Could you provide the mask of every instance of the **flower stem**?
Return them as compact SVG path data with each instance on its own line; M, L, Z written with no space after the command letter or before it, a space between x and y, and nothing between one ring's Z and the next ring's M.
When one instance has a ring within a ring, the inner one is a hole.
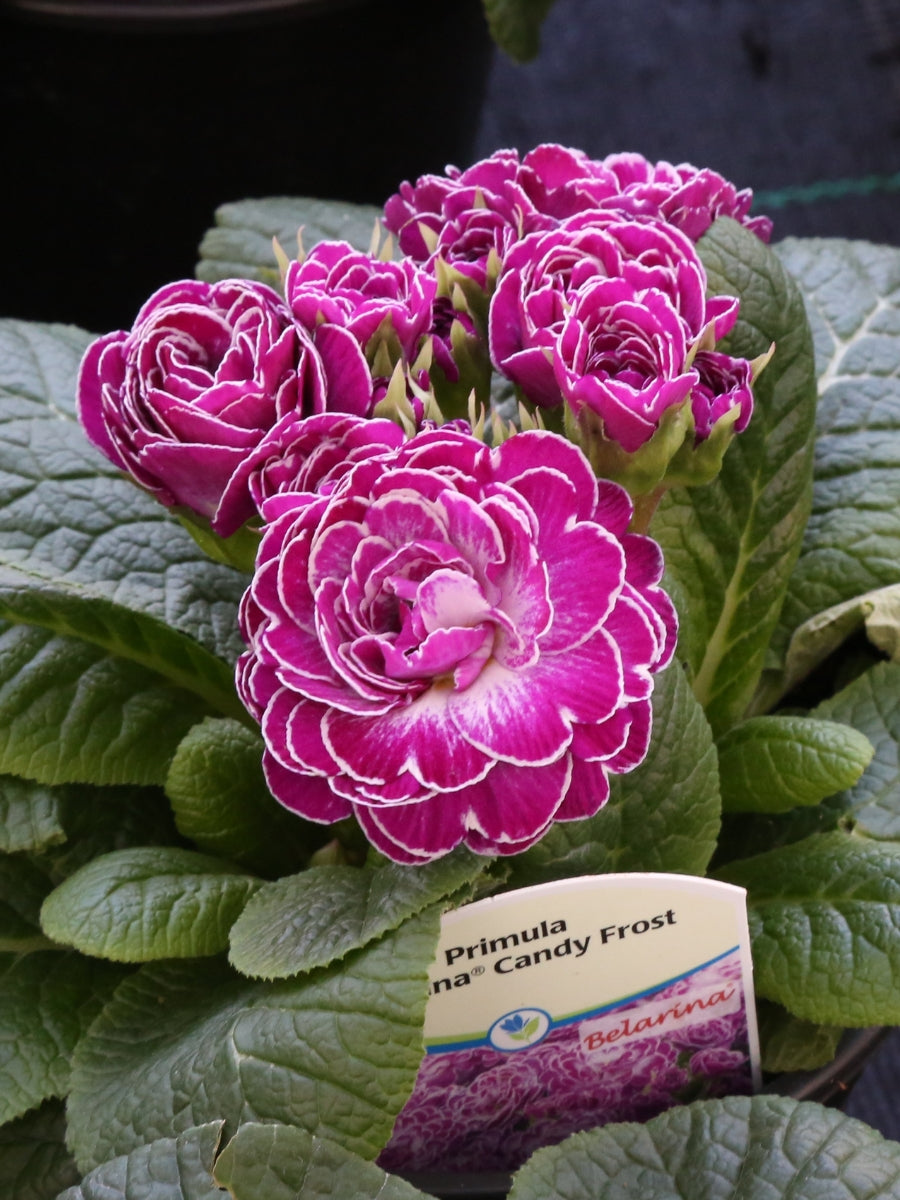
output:
M661 499L667 489L664 484L660 484L652 491L633 498L633 514L629 528L630 532L641 534L647 534L653 517Z

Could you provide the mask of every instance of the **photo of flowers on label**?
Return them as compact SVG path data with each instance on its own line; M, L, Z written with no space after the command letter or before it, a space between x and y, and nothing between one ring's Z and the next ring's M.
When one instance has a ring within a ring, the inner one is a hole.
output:
M515 1171L533 1151L578 1131L620 1121L643 1121L690 1100L751 1094L760 1079L744 891L712 880L660 874L612 874L559 881L480 901L446 914L430 977L430 997L425 1019L425 1055L412 1093L378 1162L394 1171L465 1171L473 1160L488 1170Z
M648 996L631 997L603 1013L552 1025L548 1020L542 1037L537 1017L524 1018L533 1010L523 1009L493 1025L487 1043L426 1054L414 1090L379 1161L389 1170L465 1170L473 1155L487 1169L514 1170L542 1145L554 1144L570 1133L615 1121L645 1121L675 1104L727 1095L752 1094L753 1084L739 949L735 948L716 962L704 966Z

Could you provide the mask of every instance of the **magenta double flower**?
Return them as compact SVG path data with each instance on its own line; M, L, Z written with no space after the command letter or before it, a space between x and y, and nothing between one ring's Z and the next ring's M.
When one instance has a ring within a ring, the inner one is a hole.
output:
M493 249L502 260L511 244L530 233L550 229L574 215L609 212L660 219L696 242L718 216L729 216L743 224L766 242L772 233L769 218L748 216L753 194L748 190L739 191L715 171L661 162L654 164L636 154L618 154L596 161L581 151L545 143L520 159L516 150L501 150L463 170L449 166L444 176L428 175L402 185L385 205L385 226L399 236L402 252L420 263L440 257L484 287L487 279L488 256Z
M276 292L261 284L235 279L212 284L188 280L162 287L144 304L130 332L117 331L95 341L84 356L78 383L79 414L88 437L107 457L166 505L183 507L210 521L214 531L227 536L256 513L247 486L246 466L251 455L264 436L286 413L310 415L331 409L365 416L372 406L372 382L363 354L350 332L333 325L311 333L296 322Z
M535 404L551 408L565 401L577 416L585 408L601 419L602 436L631 455L652 438L667 410L687 406L690 418L685 430L703 440L717 420L730 414L737 432L746 426L752 410L749 363L701 348L715 343L731 329L737 317L737 300L728 296L707 297L706 274L692 242L677 229L654 218L632 218L607 212L570 218L551 231L530 235L517 242L508 252L490 307L490 348L495 365Z
M296 320L312 333L322 325L343 327L350 332L371 362L380 342L388 343L396 358L414 359L432 326L437 287L434 276L420 269L412 260L384 261L355 249L345 242L323 242L314 247L304 259L289 264L285 281L286 300Z
M521 433L493 451L470 435L447 430L421 433L391 453L356 464L328 494L306 493L282 498L263 536L255 577L241 611L242 628L249 648L239 664L238 691L264 730L268 786L282 803L314 821L333 822L354 813L370 841L399 862L427 862L463 842L481 854L515 853L536 841L554 821L594 814L608 796L608 773L629 769L642 759L649 738L652 678L673 653L676 623L673 607L659 585L663 563L655 543L627 532L631 504L621 488L597 481L579 450L554 433Z

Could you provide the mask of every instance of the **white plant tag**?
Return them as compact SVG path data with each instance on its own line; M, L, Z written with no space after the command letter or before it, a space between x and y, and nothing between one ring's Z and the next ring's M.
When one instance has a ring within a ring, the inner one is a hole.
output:
M704 1097L750 1093L761 1081L744 888L694 876L634 873L584 877L535 886L479 901L446 914L432 970L425 1024L426 1054L413 1093L379 1162L393 1170L513 1170L539 1146L556 1143L571 1132L615 1121L647 1119L673 1105Z

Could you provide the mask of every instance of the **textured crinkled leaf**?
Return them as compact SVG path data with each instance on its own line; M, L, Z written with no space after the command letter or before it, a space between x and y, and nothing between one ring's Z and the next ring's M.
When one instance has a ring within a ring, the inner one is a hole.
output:
M272 239L277 240L290 259L297 256L298 250L297 236L300 229L305 250L322 240L344 240L362 251L368 248L382 211L374 206L299 197L271 197L239 201L220 206L215 213L215 225L203 237L196 274L200 280L214 281L235 276L260 280L280 289L280 277Z
M65 1145L65 1116L63 1104L52 1100L15 1121L0 1127L0 1194L9 1200L55 1200L61 1191L77 1181L80 1173Z
M900 1197L900 1144L888 1141L867 1125L821 1105L775 1096L762 1095L703 1101L674 1108L644 1124L617 1124L575 1135L557 1146L538 1151L514 1178L510 1200L639 1200L795 1200L869 1200Z
M335 961L400 925L403 921L475 880L490 862L462 847L433 863L413 869L390 862L375 869L340 866L314 866L299 874L265 885L249 902L231 930L230 962L241 974L268 979L285 978Z
M46 875L24 855L0 855L0 952L25 953L48 945L47 939L40 933L40 906L51 885Z
M202 687L223 677L221 662L232 663L242 648L236 629L235 614L247 577L203 557L192 538L158 503L118 475L106 476L104 463L81 440L80 429L65 423L34 420L0 427L0 479L8 485L0 487L0 580L3 608L22 612L22 619L68 622L77 634L109 641L112 622L118 651L146 658L164 649L170 657L159 662L176 677L195 672ZM60 472L59 479L43 477L51 466ZM32 611L26 608L28 590L35 591Z
M216 1121L184 1131L176 1137L161 1138L107 1162L89 1172L79 1185L71 1187L59 1196L57 1200L222 1200L222 1194L213 1180L212 1171L223 1123ZM269 1200L261 1194L257 1200Z
M42 628L57 635L77 638L96 648L152 673L160 682L184 690L196 706L199 699L212 711L234 713L240 709L233 688L233 673L229 664L211 655L189 639L160 622L110 602L87 587L68 581L59 584L45 582L19 566L0 565L0 618Z
M161 789L149 787L97 787L90 785L69 785L53 790L60 795L63 827L67 841L49 846L32 857L54 884L59 883L90 860L106 853L131 846L178 845L180 841L167 801Z
M4 956L0 963L0 1123L14 1119L45 1100L66 1095L69 1083L70 1061L75 1046L117 984L123 979L124 969L116 965L90 960L76 953L45 950L20 957Z
M242 1126L217 1159L214 1176L234 1200L354 1200L426 1200L425 1195L406 1181L386 1173L376 1166L329 1140L315 1137L294 1126L247 1123Z
M64 605L54 619L70 621L80 628L57 631L109 637L110 610L118 614L120 649L151 656L168 647L168 657L160 660L171 672L196 673L204 686L223 669L219 659L232 662L241 649L234 611L246 581L239 573L205 559L188 533L153 499L129 482L89 445L77 422L72 418L79 353L89 338L67 327L0 321L0 600L9 609L25 605L28 590L46 593L32 601L37 606ZM78 601L89 611L76 612ZM19 619L35 620L25 611Z
M264 744L258 731L230 718L208 718L192 728L180 744L168 772L166 787L180 832L203 850L226 857L272 876L295 872L323 840L323 827L307 822L278 804L270 794L261 768Z
M748 428L735 438L726 455L720 475L707 486L670 491L663 499L651 528L662 545L681 609L680 651L693 669L695 690L717 735L745 714L760 676L788 582L798 554L810 506L816 394L812 344L801 295L773 252L737 223L725 217L715 223L699 244L711 291L741 296L740 319L725 344L730 353L752 358L776 343L776 354L755 383L755 409Z
M875 749L874 758L858 782L840 796L834 808L835 819L852 819L857 832L877 838L900 841L900 664L886 663L877 665L816 708L815 716L849 724L867 737Z
M611 777L611 799L596 816L585 821L557 823L534 848L512 858L511 886L524 886L560 878L619 871L655 871L703 874L715 847L720 821L719 775L710 727L679 666L675 664L655 681L653 704L653 733L648 755L640 766L627 775Z
M0 423L20 417L39 417L76 420L75 398L73 382L76 377L81 358L93 335L70 325L36 323L12 319L1 319L0 327Z
M540 27L555 0L485 0L485 11L492 36L502 50L517 62L524 62L536 57L540 46Z
M334 968L317 971L297 981L263 984L238 977L220 960L147 966L124 982L78 1047L68 1108L71 1146L83 1170L136 1146L216 1118L225 1118L229 1137L243 1120L276 1121L297 1125L372 1159L386 1142L397 1115L410 1093L422 1054L422 1035L428 971L437 938L440 912L432 908Z
M833 1061L843 1031L842 1027L835 1025L823 1025L803 1020L788 1012L782 1006L760 999L757 1004L757 1015L761 1052L761 1063L764 1071L776 1074L815 1070Z
M798 1016L817 1023L856 1026L900 1023L900 843L877 842L836 831L817 835L726 866L716 876L747 889L756 993L781 1004Z
M0 770L50 785L75 782L102 784L148 784L164 782L168 763L187 730L209 712L205 703L195 694L173 686L149 669L76 638L59 636L46 629L27 625L0 624Z
M773 645L776 657L773 667L780 668L792 635L819 614L900 582L900 273L900 248L836 239L788 239L778 245L778 253L804 292L814 335L821 396L818 407L815 476L812 511ZM787 682L776 673L769 682L768 695L779 695ZM792 649L791 675L796 675L796 656L802 653L809 659L809 641Z
M0 777L0 850L7 853L28 850L36 850L64 841L66 835L62 824L61 809L64 800L59 790L9 775Z
M780 814L726 814L717 850L718 863L750 857L771 849L800 841L815 834L842 828L875 838L900 842L900 664L878 663L813 710L811 716L851 726L864 735L875 749L874 757L856 784L811 808L799 808Z
M812 805L855 784L873 758L874 748L865 736L849 725L819 719L779 715L752 718L728 730L718 744L723 810L728 811L782 812L804 805Z
M191 958L218 954L227 947L229 929L261 881L220 859L175 847L136 847L106 854L84 865L47 896L40 913L41 926L49 938L94 956L122 962L146 962L164 958Z

